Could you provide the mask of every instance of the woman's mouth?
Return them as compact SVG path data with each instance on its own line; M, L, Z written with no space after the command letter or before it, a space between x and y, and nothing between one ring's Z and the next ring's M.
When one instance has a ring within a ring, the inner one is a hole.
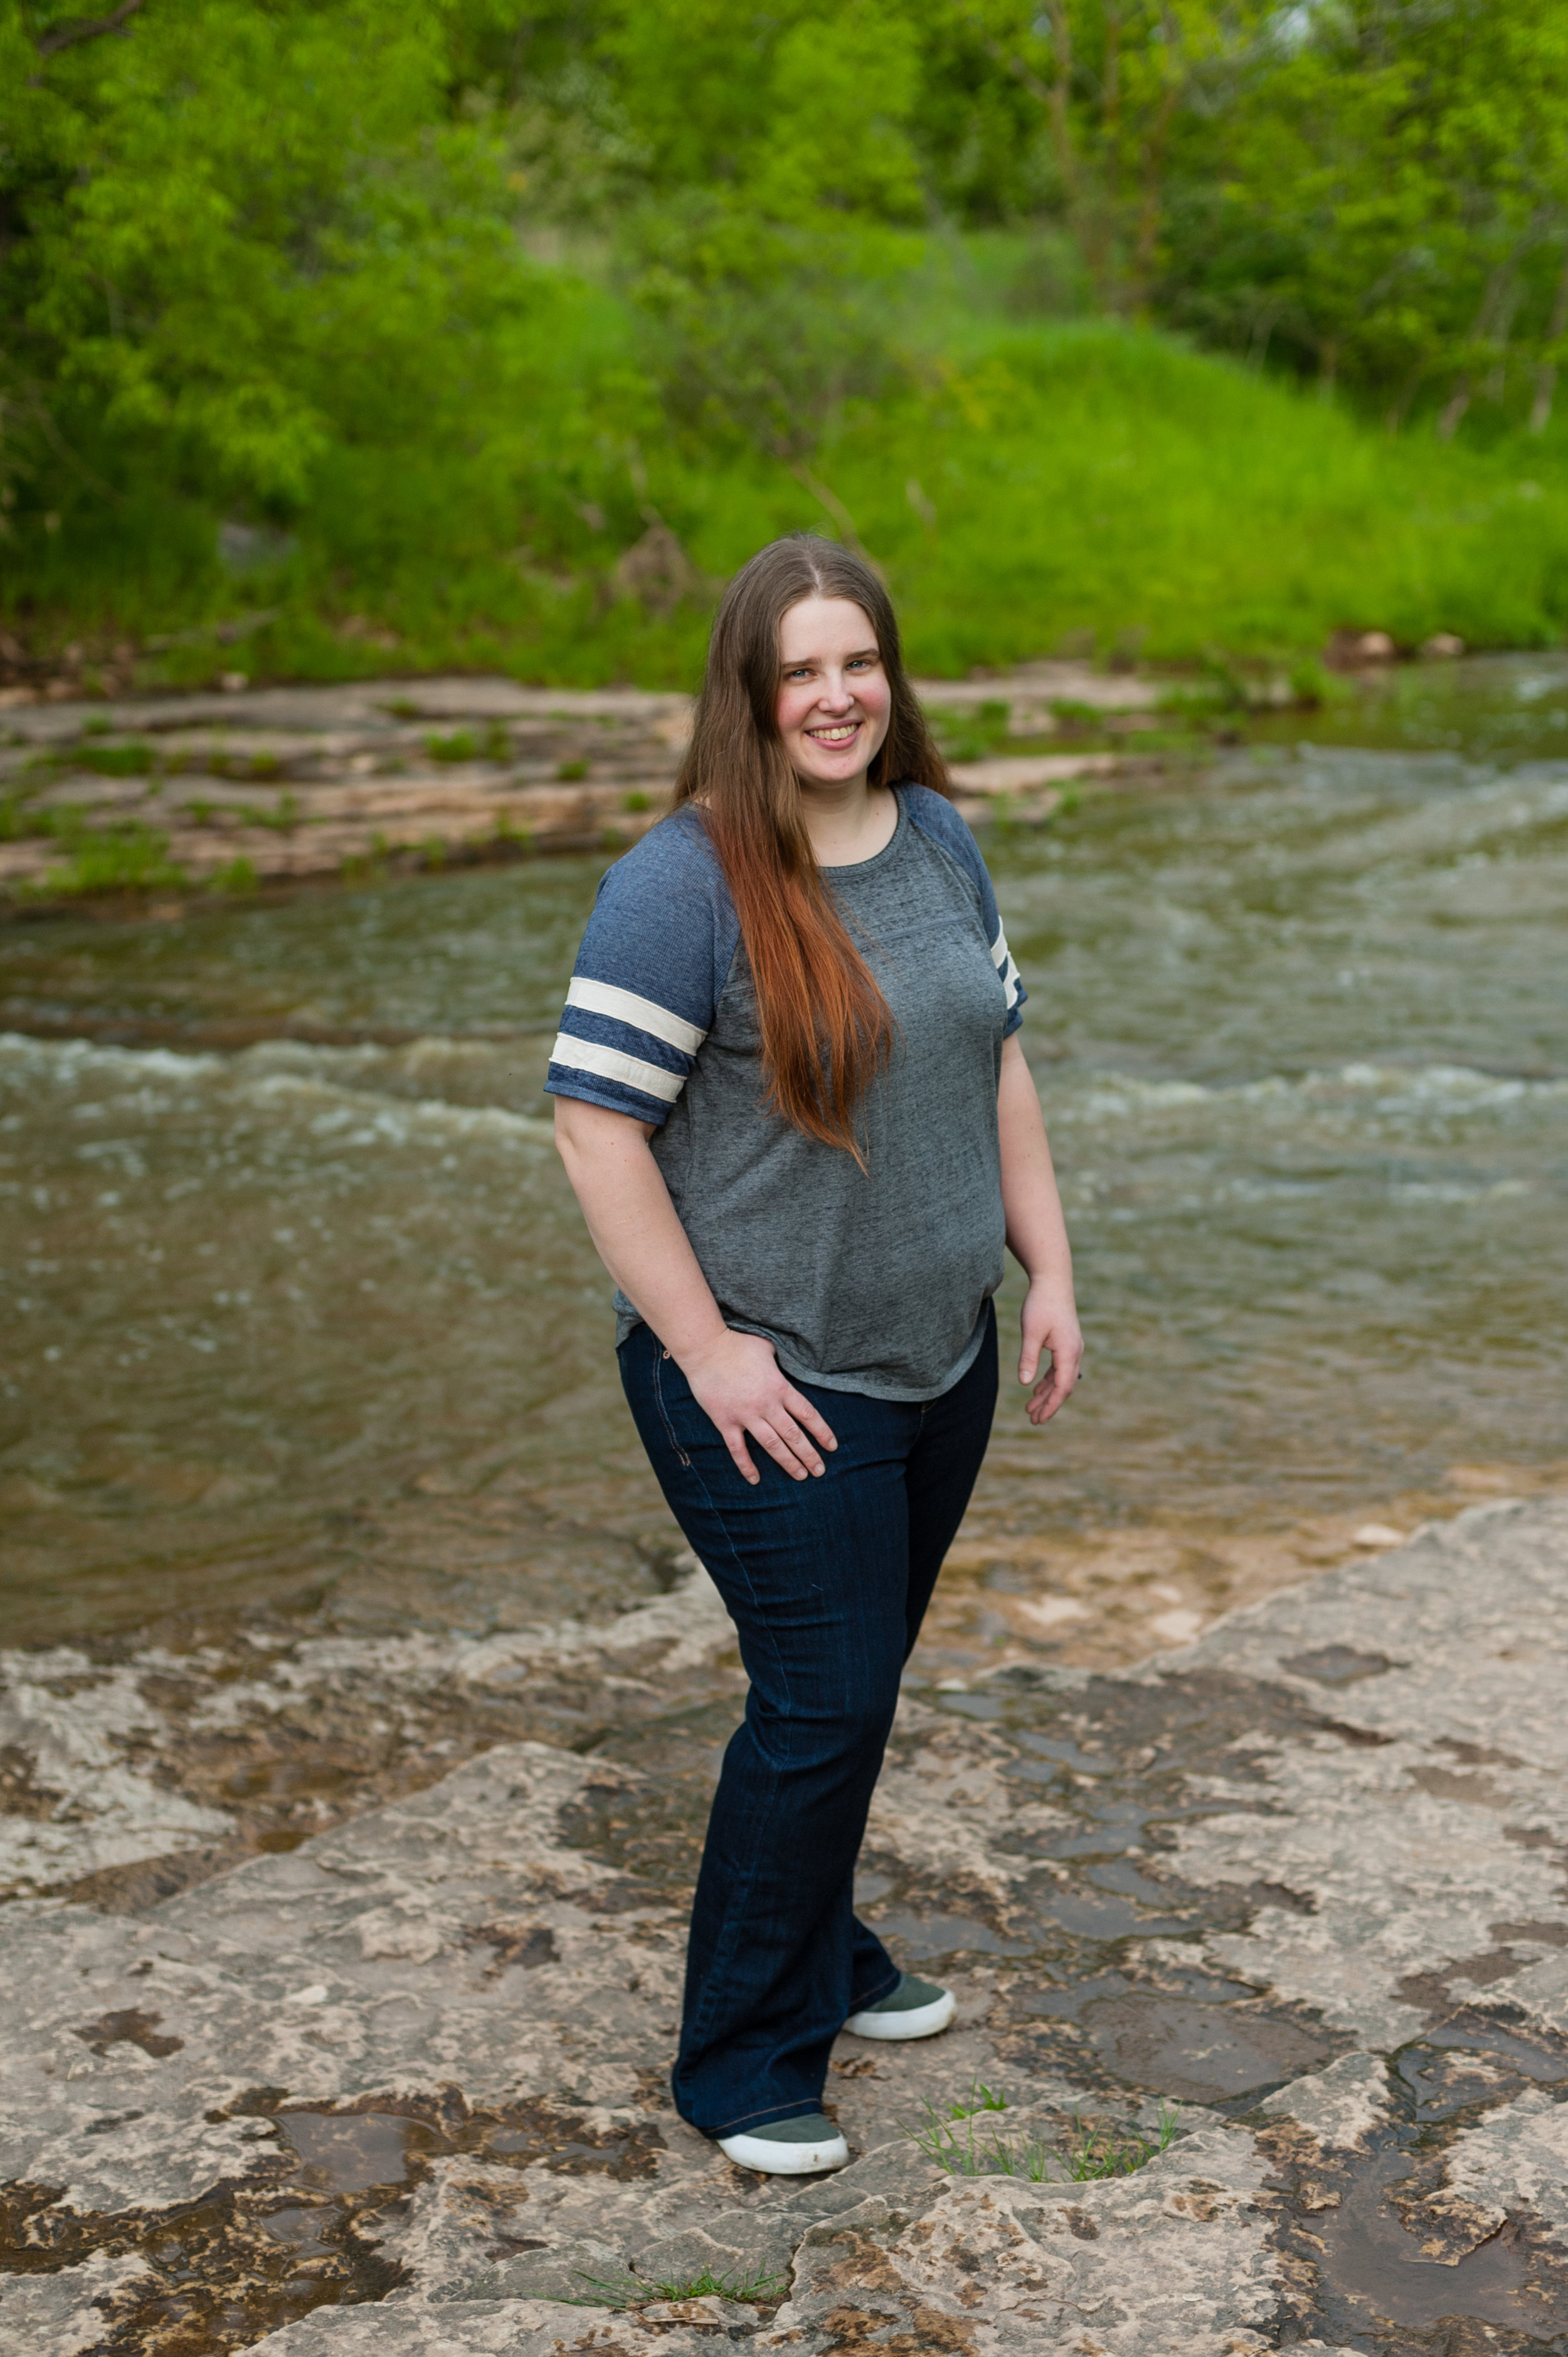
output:
M812 740L827 748L835 748L853 742L859 731L860 723L856 721L811 728L806 732Z

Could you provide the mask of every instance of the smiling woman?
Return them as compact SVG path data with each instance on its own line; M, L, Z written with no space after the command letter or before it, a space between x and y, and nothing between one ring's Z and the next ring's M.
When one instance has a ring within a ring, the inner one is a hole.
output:
M945 775L905 675L892 607L871 568L832 544L801 534L767 547L736 576L721 607L675 811L606 877L577 962L549 1073L561 1153L600 1255L617 1281L621 1380L666 1499L735 1619L751 1685L745 1723L728 1746L694 1903L675 2096L680 2112L742 2166L789 2174L843 2165L848 2148L821 2108L829 2051L840 2029L883 2040L934 2035L953 2018L951 1995L900 1971L851 1908L854 1864L907 1659L984 1455L997 1389L994 1295L1009 1245L1029 1273L1019 1371L1037 1426L1071 1394L1080 1357L1068 1244L1037 1100L1016 1038L1024 996L977 844L945 796Z

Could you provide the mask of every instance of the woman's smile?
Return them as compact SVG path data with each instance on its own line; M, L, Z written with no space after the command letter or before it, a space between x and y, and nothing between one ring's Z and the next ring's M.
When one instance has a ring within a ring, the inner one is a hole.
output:
M802 784L841 795L854 788L885 742L891 716L891 690L873 626L865 611L852 600L817 596L805 598L785 615L779 627L779 681L777 709L779 732Z

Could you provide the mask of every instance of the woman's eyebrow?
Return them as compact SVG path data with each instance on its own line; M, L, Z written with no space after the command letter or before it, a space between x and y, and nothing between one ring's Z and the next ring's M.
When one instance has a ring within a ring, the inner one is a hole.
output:
M790 660L781 661L780 667L783 671L821 667L822 659L816 655L808 655ZM875 645L850 651L843 660L847 662L869 658L880 660L880 651Z

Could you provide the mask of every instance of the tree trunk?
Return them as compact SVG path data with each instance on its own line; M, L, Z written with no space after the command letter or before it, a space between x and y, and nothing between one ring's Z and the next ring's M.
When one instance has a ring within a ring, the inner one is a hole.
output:
M1550 357L1538 367L1533 401L1529 420L1529 431L1538 435L1543 433L1551 418L1558 374L1558 363ZM1549 346L1556 343L1568 330L1568 251L1565 251L1563 268L1556 290L1547 337Z
M1047 10L1055 69L1047 97L1047 110L1059 171L1069 207L1076 202L1079 180L1078 160L1074 148L1069 112L1070 88L1073 62L1070 27L1063 0L1052 0Z
M832 518L844 536L845 544L853 553L872 565L880 576L881 570L871 557L861 540L850 511L828 485L811 472L803 462L789 462L789 472Z
M1129 308L1138 312L1146 307L1154 274L1163 209L1163 178L1165 151L1171 123L1180 94L1173 82L1165 91L1144 149L1140 203L1135 233Z
M1444 442L1451 441L1472 400L1472 385L1467 374L1459 378L1449 399L1439 415L1436 425L1437 437Z

